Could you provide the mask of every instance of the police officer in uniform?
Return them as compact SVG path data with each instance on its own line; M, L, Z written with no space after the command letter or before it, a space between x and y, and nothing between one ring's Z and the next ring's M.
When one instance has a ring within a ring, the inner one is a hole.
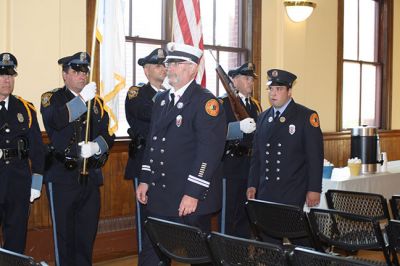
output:
M218 100L206 89L197 84L194 79L197 73L199 61L202 55L202 50L189 45L174 43L168 43L167 48L167 54L166 63L168 80L172 88L160 94L155 101L148 140L143 161L141 181L136 192L138 200L147 206L148 215L177 222L196 226L207 232L211 230L211 214L219 210L221 206L221 160L223 153L226 134L226 121L224 111ZM149 257L147 265L157 265L159 260L153 249L151 253L145 254Z
M101 169L107 158L108 151L112 146L114 139L114 135L110 135L108 130L109 122L109 117L103 106L103 100L96 96L96 85L93 81L87 85L90 57L86 52L79 52L73 55L62 58L57 62L62 66L62 75L65 86L43 94L41 100L41 111L45 127L50 140L50 152L47 169L45 173L46 187L50 204L53 226L53 234L55 245L55 251L56 265L74 265L78 266L92 265L92 252L98 224L100 205L99 187L103 181ZM85 144L87 102L91 100L91 113L89 131L89 141ZM88 177L87 182L81 175L83 157L87 159Z
M1 53L0 56L0 220L2 228L3 238L3 248L19 253L23 253L25 248L28 218L29 216L29 201L33 201L40 196L41 191L44 162L44 148L40 131L37 120L36 111L32 103L28 102L22 98L13 94L17 63L16 57L10 53Z
M235 69L230 70L228 74L232 79L234 86L237 91L237 97L239 102L245 109L249 117L242 120L238 121L234 114L229 98L225 96L222 98L229 130L228 132L239 132L241 137L232 139L229 135L226 143L225 152L223 160L223 168L224 174L223 176L226 180L226 190L225 213L221 214L222 226L225 221L225 233L231 235L246 238L250 238L250 227L245 209L247 182L248 178L252 148L252 142L256 125L257 118L261 111L261 107L258 101L251 96L254 84L254 80L257 76L255 72L255 66L251 63L246 63ZM240 130L233 130L234 126Z
M138 180L140 176L144 151L147 138L150 126L150 122L155 95L159 92L163 90L162 84L166 76L166 70L164 64L166 54L165 50L161 48L157 48L147 56L138 60L138 64L143 67L148 83L142 86L132 86L129 90L125 102L125 106L126 118L130 127L128 131L131 138L131 142L129 146L129 156L125 172L125 178L133 180L135 190L138 184ZM142 242L141 237L144 232L145 205L138 203L140 213L136 212L137 226L138 247L140 253L142 248ZM141 256L139 256L139 265L142 265Z
M247 197L251 199L255 198L275 202L303 207L305 202L310 208L319 204L322 185L323 153L323 141L318 114L304 106L296 103L292 97L292 86L297 77L289 72L277 69L270 69L268 73L269 99L272 106L260 115L258 119L256 132L254 137L253 154L248 184Z

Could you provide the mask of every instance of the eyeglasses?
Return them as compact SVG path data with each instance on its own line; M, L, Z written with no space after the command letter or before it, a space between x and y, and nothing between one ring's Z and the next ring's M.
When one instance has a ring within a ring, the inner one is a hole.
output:
M181 62L169 62L165 63L165 67L167 68L172 67L177 67L178 65L193 64L190 62L185 61Z

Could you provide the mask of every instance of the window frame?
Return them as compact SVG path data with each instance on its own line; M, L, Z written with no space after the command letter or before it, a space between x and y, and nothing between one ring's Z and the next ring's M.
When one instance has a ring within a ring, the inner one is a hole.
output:
M378 97L380 108L380 123L379 128L388 130L391 129L391 121L392 117L391 113L392 107L392 77L393 43L393 0L373 0L378 2L380 12L379 17L378 40L378 49L377 60L380 64L382 68L381 73L381 92ZM337 112L336 127L337 131L341 131L345 130L342 126L342 122L343 108L342 104L343 98L343 62L351 62L351 60L344 60L343 55L344 11L344 0L338 0L338 25L337 76ZM363 61L358 61L362 66Z

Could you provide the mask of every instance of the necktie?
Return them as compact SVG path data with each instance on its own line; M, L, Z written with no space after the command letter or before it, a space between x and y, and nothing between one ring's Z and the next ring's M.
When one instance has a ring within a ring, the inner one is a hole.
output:
M1 108L0 113L0 118L1 120L5 120L6 119L6 115L7 111L5 105L5 101L1 101L0 104Z
M280 111L276 110L278 111L275 112L274 121L277 121L280 115Z
M245 105L247 110L250 110L251 108L250 101L249 103L249 98L245 98Z
M171 93L170 95L171 99L168 105L167 110L167 111L171 110L174 105L174 97L175 97L174 93Z

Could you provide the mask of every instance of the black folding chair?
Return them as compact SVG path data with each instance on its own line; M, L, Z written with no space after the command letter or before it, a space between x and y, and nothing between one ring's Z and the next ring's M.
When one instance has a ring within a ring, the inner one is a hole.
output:
M389 247L391 251L394 264L399 266L398 252L400 252L400 221L396 220L390 220L389 223L387 232L388 232L389 243Z
M347 191L339 190L328 190L325 194L327 202L328 208L359 215L367 216L382 221L384 221L386 225L390 219L390 216L388 208L386 199L382 195L378 194L362 192Z
M202 232L199 228L152 217L148 217L145 223L145 229L156 250L161 262L159 265L170 265L172 259L173 260L181 263L192 264L208 263L211 262L211 256L208 249L206 238L206 234Z
M290 255L289 258L292 266L326 266L330 265L341 266L370 266L375 264L357 260L350 258L337 256L316 251L313 250L296 247Z
M252 266L257 265L280 266L284 266L288 265L285 253L283 249L280 246L268 243L225 235L220 233L212 232L208 237L208 241L212 257L215 265L219 265L224 266L231 265Z
M324 247L338 248L344 251L351 252L362 250L369 250L378 249L382 251L385 258L386 262L378 261L369 261L375 265L391 265L390 254L389 250L384 241L383 235L379 225L379 221L370 217L348 213L330 209L318 209L312 208L308 215L311 226L311 229L317 241L318 250L322 252L328 251ZM334 251L332 248L330 252Z
M400 195L394 195L390 198L392 199L389 199L391 211L392 213L393 219L398 220L400 220Z
M0 249L0 265L3 266L45 266L49 265L44 262L35 262L33 258L28 256L27 256L17 253L1 248Z
M253 230L258 240L265 241L263 238L263 234L264 234L270 237L281 239L283 244L290 244L297 239L308 239L311 246L315 246L310 230L308 221L306 216L302 209L297 206L295 206L277 203L259 200L249 200L246 204L247 213Z

